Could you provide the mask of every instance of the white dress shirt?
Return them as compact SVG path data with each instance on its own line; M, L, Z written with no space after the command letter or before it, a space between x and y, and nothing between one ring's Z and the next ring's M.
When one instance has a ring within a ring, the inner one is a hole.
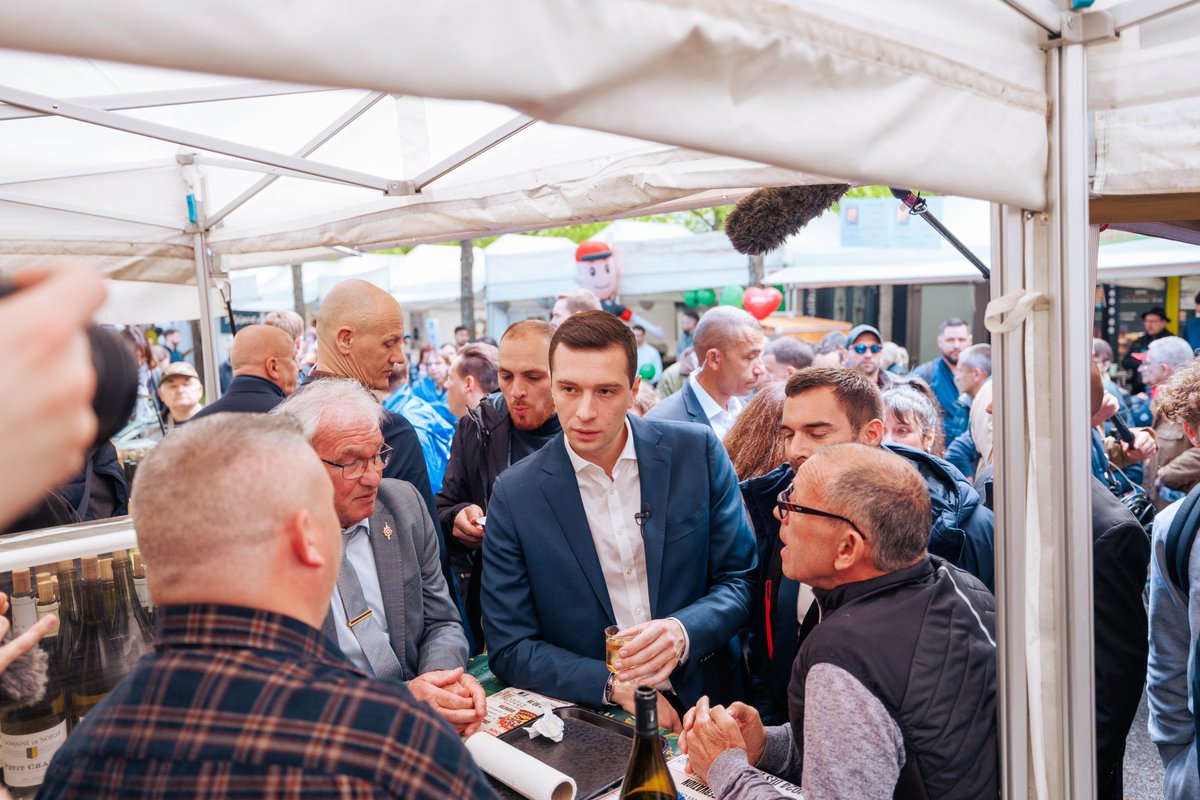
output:
M567 452L574 469L583 506L612 607L616 624L622 629L652 620L644 542L641 529L634 517L642 511L638 461L631 427L627 419L625 425L626 441L610 479L603 469L579 456L564 439ZM685 642L683 660L688 656L687 631L680 622Z
M722 408L701 385L697 378L702 370L697 370L690 375L688 379L714 432L719 439L723 440L725 436L743 410L744 404L741 398L735 397L730 398L726 407Z
M354 568L368 606L385 633L388 634L388 625L383 603L378 574L371 545L369 519L364 519L343 530L345 557ZM347 624L347 618L339 591L335 584L331 607L339 646L343 654L353 665L369 675L374 675L374 671L352 630Z

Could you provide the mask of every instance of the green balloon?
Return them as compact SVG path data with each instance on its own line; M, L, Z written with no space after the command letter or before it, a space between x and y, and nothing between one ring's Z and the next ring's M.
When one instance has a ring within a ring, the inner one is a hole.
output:
M710 289L702 289L696 291L697 305L712 306L716 304L716 294L714 290Z
M783 285L776 285L772 288L776 288L780 292L784 299L777 311L788 311L788 293Z
M640 366L638 373L642 379L648 381L654 378L656 371L654 364L644 364Z
M738 308L743 308L743 299L745 288L741 286L732 284L722 287L720 305L726 305Z
M695 307L698 303L697 292L693 290L687 290L683 292L683 301L686 307L690 308Z

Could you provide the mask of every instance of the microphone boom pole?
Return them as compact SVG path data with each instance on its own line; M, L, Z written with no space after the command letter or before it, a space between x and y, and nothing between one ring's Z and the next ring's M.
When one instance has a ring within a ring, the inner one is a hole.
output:
M990 280L990 271L987 266L929 211L927 204L919 194L909 190L890 187L891 194L909 208L909 213L920 217L948 242L981 273L984 278Z

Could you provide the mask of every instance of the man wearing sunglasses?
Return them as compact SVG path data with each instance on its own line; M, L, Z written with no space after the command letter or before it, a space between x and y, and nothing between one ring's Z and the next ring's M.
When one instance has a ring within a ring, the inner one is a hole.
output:
M932 509L924 478L906 459L878 447L846 443L822 450L797 469L794 484L777 498L784 574L813 587L822 620L798 651L788 690L790 723L766 728L753 708L738 702L726 708L702 699L684 718L680 746L689 755L689 768L708 783L717 798L743 800L778 797L778 791L751 767L800 783L807 797L890 798L894 797L995 798L999 797L999 757L996 692L995 602L991 594L978 580L925 550Z
M853 328L849 334L846 355L846 366L861 372L873 381L881 390L890 386L895 382L892 374L881 368L882 350L883 340L878 330L870 325L862 324Z
M484 693L477 681L463 670L468 656L468 641L440 565L438 535L419 492L408 482L382 477L393 452L384 440L379 424L385 412L372 395L355 380L327 378L304 387L272 412L296 419L323 464L334 489L334 505L342 532L342 561L329 613L321 626L327 638L363 673L381 680L406 684L416 697L427 702L460 733L473 733L485 713Z

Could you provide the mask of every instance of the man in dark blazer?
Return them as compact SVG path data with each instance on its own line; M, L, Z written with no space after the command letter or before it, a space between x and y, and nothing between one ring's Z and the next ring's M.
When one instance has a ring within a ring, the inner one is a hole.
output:
M612 314L591 310L568 318L556 331L550 345L551 389L564 434L501 474L490 501L484 546L483 609L492 671L504 682L589 706L619 705L631 711L634 686L640 683L660 689L660 722L678 724L671 707L693 703L702 695L734 699L743 693L738 634L748 620L757 550L729 458L710 428L642 419L627 415L638 389L636 345L632 332ZM614 676L606 670L604 629L612 624L633 638L620 649Z
M339 282L325 296L317 318L318 360L305 383L330 377L350 378L358 381L369 390L387 392L393 365L405 362L403 347L404 321L399 303L385 291L362 280L348 279ZM431 519L438 519L437 510L420 441L412 425L401 415L385 411L380 426L385 444L393 451L382 477L405 480L414 486L424 501ZM466 616L445 542L439 530L439 552L444 575L464 620Z
M230 353L230 361L234 376L224 394L197 414L196 418L224 412L261 413L269 412L296 389L299 372L294 346L287 333L277 327L265 325L249 325L240 329L234 338Z
M767 371L763 361L764 341L760 322L746 311L728 306L719 306L706 312L695 329L693 342L700 369L691 374L681 390L654 406L647 414L648 418L697 423L711 427L719 439L723 439L744 408L743 398L754 390Z
M343 533L343 561L335 592L322 629L350 662L365 673L379 679L406 683L415 696L428 701L461 732L474 732L485 711L483 691L475 679L463 671L468 654L467 639L440 565L437 530L414 486L403 481L382 478L382 467L390 455L378 426L383 411L373 396L355 381L330 379L311 384L278 407L275 413L296 419L327 470L334 489L334 504Z

